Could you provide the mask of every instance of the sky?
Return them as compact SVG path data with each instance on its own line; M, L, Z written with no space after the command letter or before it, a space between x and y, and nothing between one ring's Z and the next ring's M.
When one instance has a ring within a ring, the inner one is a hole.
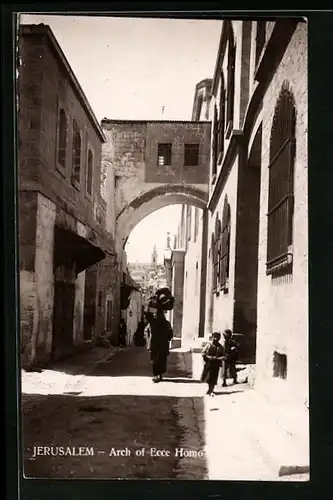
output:
M49 25L62 49L74 72L98 120L105 118L114 119L143 120L191 120L195 86L201 80L213 77L221 30L221 20L152 19L57 15L21 14L19 23L28 24L36 24L43 23ZM176 233L179 217L179 206L173 206L147 216L131 233L126 249L129 263L133 261L150 262L152 248L155 242L158 249L164 249L166 241L166 232ZM159 223L163 214L163 226Z

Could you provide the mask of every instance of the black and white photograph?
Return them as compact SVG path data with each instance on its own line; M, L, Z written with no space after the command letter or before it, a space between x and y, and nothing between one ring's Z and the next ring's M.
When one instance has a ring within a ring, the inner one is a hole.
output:
M302 17L186 18L125 16L102 13L26 13L17 14L16 71L19 280L19 345L21 448L24 478L31 479L281 481L306 482L310 480L309 414L308 89L308 21Z

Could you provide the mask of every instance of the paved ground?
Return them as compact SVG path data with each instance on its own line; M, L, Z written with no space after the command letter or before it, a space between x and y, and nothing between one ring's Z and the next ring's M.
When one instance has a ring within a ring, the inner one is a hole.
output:
M104 348L97 348L72 360L60 363L39 373L22 373L22 412L23 418L25 475L29 477L81 478L176 479L197 479L278 480L277 472L260 448L247 423L247 412L253 392L246 383L224 388L218 387L214 398L205 396L206 386L191 377L193 369L191 354L176 349L170 353L167 378L158 384L152 383L148 353L144 348L129 348L114 351ZM307 480L307 475L293 476L293 480Z

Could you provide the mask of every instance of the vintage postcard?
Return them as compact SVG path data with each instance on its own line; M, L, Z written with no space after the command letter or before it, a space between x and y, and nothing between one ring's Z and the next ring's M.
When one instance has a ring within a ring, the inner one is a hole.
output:
M21 414L24 478L68 479L309 481L308 278L308 66L308 24L303 17L191 19L55 13L46 15L26 12L17 16L17 88Z

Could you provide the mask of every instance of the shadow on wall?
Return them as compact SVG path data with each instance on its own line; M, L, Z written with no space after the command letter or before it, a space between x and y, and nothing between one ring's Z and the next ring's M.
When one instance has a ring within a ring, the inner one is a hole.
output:
M181 398L158 396L124 396L120 395L110 396L84 397L61 395L46 396L36 395L23 395L24 475L30 478L73 478L174 479L180 472L182 479L207 479L207 464L204 456L184 459L179 449L203 449L204 423L203 398L195 398L198 411L199 432L194 433L184 444L186 422L182 420L182 415L190 413L193 403L193 398ZM151 448L169 451L169 456L163 457L155 456ZM128 449L125 456L112 456L112 448L116 450ZM60 447L70 448L66 456L61 456ZM44 454L33 457L37 445ZM45 447L52 447L53 454L45 455ZM82 456L74 456L81 449ZM181 413L178 407L181 403ZM136 455L137 449L141 455Z

